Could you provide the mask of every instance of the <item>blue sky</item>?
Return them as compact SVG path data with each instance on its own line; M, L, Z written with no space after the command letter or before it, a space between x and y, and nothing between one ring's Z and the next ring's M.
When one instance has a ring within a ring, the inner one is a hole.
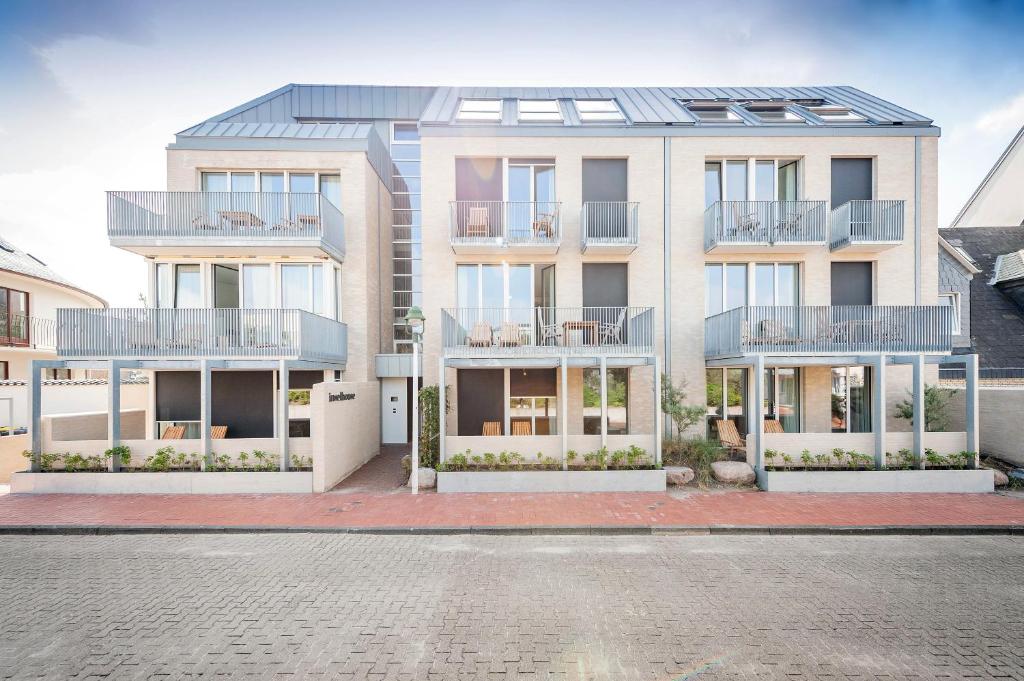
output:
M940 225L947 225L1024 120L1024 58L1018 41L1024 27L1024 2L647 2L401 2L114 2L105 0L52 2L0 2L0 233L45 260L64 275L119 305L136 305L145 280L141 258L109 248L105 239L105 189L162 189L165 183L165 147L176 131L289 82L413 84L596 85L763 85L850 84L934 118L944 131L940 144Z

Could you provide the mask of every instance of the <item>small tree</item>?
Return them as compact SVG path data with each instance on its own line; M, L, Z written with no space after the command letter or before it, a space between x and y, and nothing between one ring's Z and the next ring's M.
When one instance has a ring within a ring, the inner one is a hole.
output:
M934 385L926 385L924 394L925 428L927 432L943 432L950 426L950 418L948 412L948 403L953 391ZM897 418L908 420L912 423L914 414L912 393L908 391L911 396L911 400L903 400L895 405L895 414Z
M689 429L702 421L705 417L707 407L700 405L686 405L687 397L687 382L683 378L677 385L672 383L671 378L663 374L661 382L661 411L668 416L674 426L677 435L681 435Z
M439 385L421 387L418 395L420 415L420 430L419 447L420 467L436 468L439 461L440 437ZM450 413L450 405L448 395L448 386L446 386L445 395L445 414Z

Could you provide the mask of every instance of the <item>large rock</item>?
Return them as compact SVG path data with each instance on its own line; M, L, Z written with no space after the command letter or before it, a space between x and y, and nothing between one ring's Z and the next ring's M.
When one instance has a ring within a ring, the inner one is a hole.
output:
M667 484L679 486L685 485L691 482L695 476L695 472L691 468L683 466L678 467L672 466L665 466Z
M751 466L745 462L731 461L718 461L711 464L713 474L716 480L724 483L733 484L751 484L755 482L756 478L755 472Z
M434 469L421 467L419 470L418 484L420 489L432 489L436 487L436 473ZM407 486L411 487L411 474Z
M1005 486L1009 484L1009 478L1006 473L1002 471L997 469L993 469L994 477L994 484L996 487Z

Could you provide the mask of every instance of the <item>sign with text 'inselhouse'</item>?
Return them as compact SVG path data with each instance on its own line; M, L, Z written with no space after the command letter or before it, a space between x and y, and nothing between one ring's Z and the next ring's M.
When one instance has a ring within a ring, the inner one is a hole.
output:
M340 392L338 393L328 394L328 402L336 402L354 400L356 399L356 393L351 393Z

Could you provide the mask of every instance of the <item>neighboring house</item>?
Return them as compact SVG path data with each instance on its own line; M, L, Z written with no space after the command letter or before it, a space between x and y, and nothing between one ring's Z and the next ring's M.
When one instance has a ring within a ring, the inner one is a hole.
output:
M1024 225L1024 194L1021 190L1024 185L1024 126L1017 133L953 221L949 227L960 228L1013 226Z
M947 279L943 276L940 286L940 296L954 290L966 322L969 326L970 347L978 354L981 367L985 369L1024 368L1024 266L1021 261L1024 248L1024 226L986 227L950 228L941 230L941 235L948 248L940 252L940 262L946 261L947 267L940 266L940 271L950 270L949 281L956 281L956 276L952 272L971 277L968 294L952 285L944 289ZM949 252L956 253L961 259L954 259Z
M28 380L32 359L56 358L56 312L58 308L103 308L107 306L103 299L76 286L50 269L43 261L0 238L0 380ZM47 371L47 378L85 378L84 371L72 375L70 370L55 371Z
M152 373L154 415L146 430L148 440L181 427L209 454L212 426L223 426L239 446L301 452L306 432L287 392L336 376L348 381L380 380L382 441L408 442L411 387L410 339L402 318L414 304L425 312L423 381L448 386L451 409L443 418L442 454L509 451L561 458L568 453L636 446L660 452L659 380L688 381L691 402L706 402L710 433L747 435L747 457L758 465L766 447L791 453L842 448L883 457L886 451L975 448L976 429L969 419L966 433L927 433L893 417L891 405L951 357L955 327L950 305L938 305L937 128L930 119L851 87L751 88L483 88L289 85L180 132L167 150L168 180L166 190L109 192L108 233L112 244L147 258L152 309L74 310L61 313L62 362L65 367L132 368Z
M974 352L971 334L971 287L975 276L981 272L976 263L960 245L953 245L940 235L939 240L939 254L938 303L949 306L953 311L952 319L953 325L953 344L955 353L962 354Z

